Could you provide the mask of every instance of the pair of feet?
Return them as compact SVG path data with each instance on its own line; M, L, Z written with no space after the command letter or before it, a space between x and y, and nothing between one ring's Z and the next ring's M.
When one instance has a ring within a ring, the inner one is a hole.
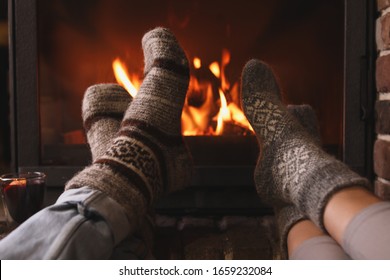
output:
M173 34L168 29L158 28L145 34L142 41L145 60L145 78L136 97L132 100L129 94L118 85L95 85L87 90L83 102L83 119L94 162L67 183L66 189L88 186L106 193L125 208L131 228L136 229L142 221L151 205L163 194L187 186L190 182L192 168L190 155L185 146L181 134L181 116L189 81L189 65L185 54ZM281 231L303 217L307 216L323 229L322 216L326 202L333 193L342 188L354 185L368 186L368 182L349 170L346 166L325 153L320 147L317 140L307 132L288 109L281 103L279 89L272 71L264 64L256 60L251 60L245 65L242 75L242 107L258 138L261 151L254 175L256 188L260 197L280 209Z

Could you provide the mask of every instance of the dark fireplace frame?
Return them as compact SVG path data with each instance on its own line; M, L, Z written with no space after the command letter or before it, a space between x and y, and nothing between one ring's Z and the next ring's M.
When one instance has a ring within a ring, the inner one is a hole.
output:
M82 167L72 166L43 166L40 162L40 136L38 132L40 128L38 90L37 23L37 1L9 0L10 42L10 67L11 117L12 169L21 171L38 170L45 172L49 175L48 186L61 186L76 172ZM345 0L345 47L344 92L343 161L361 174L369 178L373 177L372 153L374 138L374 108L375 96L374 71L376 51L374 30L376 7L375 1L369 0ZM201 184L206 175L211 184L230 186L239 185L250 177L254 167L243 167L238 169L234 167L216 167L212 170L205 168L197 167L194 181L194 185ZM219 179L221 174L229 176L221 183ZM230 171L235 168L235 173Z

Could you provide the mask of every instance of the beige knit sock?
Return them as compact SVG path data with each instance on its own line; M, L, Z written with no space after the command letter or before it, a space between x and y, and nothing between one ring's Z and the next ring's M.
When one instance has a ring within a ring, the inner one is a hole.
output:
M82 103L82 114L84 129L86 133L87 139L92 155L92 159L93 161L103 155L109 147L114 138L118 132L125 112L131 102L132 98L126 90L119 85L115 84L99 84L89 87L86 91Z
M77 188L85 186L102 191L115 200L125 208L130 225L133 229L137 228L154 202L160 198L162 194L185 187L189 184L191 172L191 161L181 135L181 122L180 118L189 80L189 73L188 62L184 53L172 33L168 29L158 28L146 33L142 41L145 59L145 78L137 95L133 100L126 112L118 135L104 154L96 159L92 165L84 169L67 183L66 189Z
M114 139L118 134L123 117L132 99L130 95L124 88L117 84L97 84L88 88L85 93L82 103L82 115L84 128L86 133L87 139L91 152L93 161L102 156L111 145ZM138 230L131 235L114 250L113 256L118 258L118 251L121 252L120 256L131 253L131 257L140 259L151 258L154 241L154 228L153 209L150 209L146 217L142 220ZM122 256L128 258L129 256Z

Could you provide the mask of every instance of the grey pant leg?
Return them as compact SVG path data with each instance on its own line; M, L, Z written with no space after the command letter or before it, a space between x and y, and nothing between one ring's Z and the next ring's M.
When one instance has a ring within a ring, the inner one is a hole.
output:
M350 258L343 250L334 239L329 236L319 236L310 239L304 242L291 254L290 259L293 260L349 260Z
M346 252L354 259L390 259L390 202L379 202L365 209L354 217L347 227L343 237L342 245Z
M5 238L0 241L0 259L109 259L115 247L128 236L130 230L124 210L119 204L99 191L94 190L87 187L70 190L63 193L55 204L44 209L39 212L22 224Z

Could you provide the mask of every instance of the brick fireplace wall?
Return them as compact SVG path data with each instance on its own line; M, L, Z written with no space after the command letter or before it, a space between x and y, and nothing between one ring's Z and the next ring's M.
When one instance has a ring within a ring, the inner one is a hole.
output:
M390 0L377 0L378 14L376 36L378 55L376 66L376 83L378 94L377 93L376 112L376 127L377 139L374 148L374 169L377 176L375 183L375 191L377 195L386 200L390 200Z

